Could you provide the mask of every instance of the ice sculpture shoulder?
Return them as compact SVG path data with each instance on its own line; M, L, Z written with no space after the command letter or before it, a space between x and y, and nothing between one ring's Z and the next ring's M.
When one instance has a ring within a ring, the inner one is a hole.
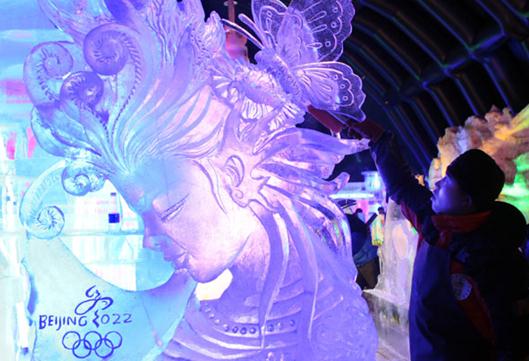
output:
M252 2L253 19L241 18L256 36L230 23L262 49L256 56L257 64L231 59L225 51L225 30L218 16L213 13L206 22L199 0L91 1L41 0L41 7L55 24L73 37L73 42L42 43L33 50L25 63L25 80L36 109L32 124L40 145L49 152L70 160L62 175L63 188L71 194L82 195L100 188L105 179L111 181L130 205L143 218L145 229L144 246L160 250L176 269L184 269L197 281L210 281L229 268L234 280L219 300L205 303L189 302L183 321L158 358L165 360L374 360L376 335L367 307L354 283L354 267L351 262L348 234L343 215L329 197L347 181L346 174L327 182L335 163L362 145L298 127L309 104L357 122L364 118L360 108L364 98L360 80L347 65L335 61L342 54L342 42L350 33L354 9L348 0L316 1L295 0L287 7L277 0L256 0ZM43 221L38 219L25 222L31 232L31 222Z

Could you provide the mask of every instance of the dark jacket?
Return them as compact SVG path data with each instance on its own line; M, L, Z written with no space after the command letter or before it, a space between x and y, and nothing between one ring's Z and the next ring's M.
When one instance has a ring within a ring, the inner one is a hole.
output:
M391 133L385 133L371 148L376 165L384 181L389 196L401 206L404 214L412 223L419 233L419 243L414 266L409 315L411 361L426 361L514 360L516 329L514 307L515 301L526 296L527 286L525 263L519 248L524 238L525 219L515 207L498 201L490 211L463 216L447 216L435 215L431 208L431 192L416 181L400 154Z
M348 221L351 235L352 255L356 266L360 267L371 261L377 257L377 248L372 244L371 231L368 224L364 222L356 215L346 214Z

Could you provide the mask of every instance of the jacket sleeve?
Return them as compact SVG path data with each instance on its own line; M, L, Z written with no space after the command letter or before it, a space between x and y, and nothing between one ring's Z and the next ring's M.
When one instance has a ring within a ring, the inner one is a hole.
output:
M461 261L453 260L451 267L464 260L462 271L468 278L472 286L468 298L458 301L461 307L478 332L493 345L495 353L494 361L507 361L518 359L516 353L527 349L527 333L523 331L518 323L515 307L516 301L526 296L525 290L528 285L523 273L527 272L527 264L519 250L511 250L500 247L484 247L483 249L475 248L470 252L464 249L453 258ZM482 236L476 242L484 243ZM525 333L525 336L520 337L519 332Z
M490 271L485 274L474 278L472 282L475 286L472 293L476 292L478 300L481 300L482 306L489 321L489 327L486 322L482 327L478 327L478 331L485 337L488 333L493 345L495 350L495 360L502 361L508 361L513 359L514 318L513 303L509 289L506 285L508 283L508 278L500 277L496 275L492 276ZM476 302L475 308L473 306L474 314L479 307L479 302ZM503 276L509 277L508 274Z
M377 140L371 144L371 152L378 170L384 182L388 196L402 207L403 213L412 223L416 229L420 230L419 228L424 217L432 214L431 205L431 199L432 194L429 189L420 185L413 175L407 163L403 158L395 140L394 135L386 131Z

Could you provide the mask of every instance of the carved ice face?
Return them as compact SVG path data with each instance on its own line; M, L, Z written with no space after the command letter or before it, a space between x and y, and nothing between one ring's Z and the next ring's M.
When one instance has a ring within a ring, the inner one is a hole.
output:
M258 226L257 219L249 209L240 207L228 197L220 181L207 174L201 166L191 161L174 160L170 161L155 161L140 169L127 182L130 186L118 187L127 201L142 217L144 224L144 246L163 252L165 259L173 263L176 269L187 269L193 278L200 282L206 282L215 278L227 268L231 266L243 248L250 235ZM219 194L213 193L213 189L219 189Z

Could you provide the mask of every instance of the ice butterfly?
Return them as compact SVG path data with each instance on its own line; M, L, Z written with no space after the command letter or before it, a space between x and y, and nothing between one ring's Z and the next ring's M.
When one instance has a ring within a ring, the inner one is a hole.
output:
M365 116L361 109L365 96L362 90L362 81L348 65L336 61L343 53L343 42L351 33L351 21L355 12L350 0L293 0L288 7L278 0L253 0L252 5L252 14L253 20L241 13L240 20L252 30L255 36L238 25L225 20L225 24L242 33L261 50L255 56L258 67L273 75L284 91L292 97L292 102L304 108L311 105L315 108L328 111L338 116L342 115L357 121L363 120Z

